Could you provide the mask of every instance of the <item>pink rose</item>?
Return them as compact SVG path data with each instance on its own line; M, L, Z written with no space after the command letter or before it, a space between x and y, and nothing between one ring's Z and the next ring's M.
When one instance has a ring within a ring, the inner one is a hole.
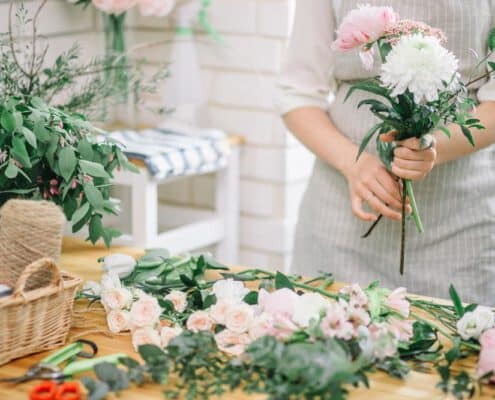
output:
M332 49L338 51L348 51L374 42L381 37L390 25L397 22L399 18L398 14L390 7L378 7L367 5L363 5L349 12L344 18L338 29L337 39L332 45Z
M231 306L232 302L226 299L219 299L214 305L210 307L210 317L216 322L214 323L225 325L226 321L226 316L227 312Z
M218 348L222 351L233 356L238 356L242 354L245 350L247 346L250 342L250 337L246 334L239 334L231 331L226 329L215 335L215 338Z
M401 315L406 318L409 316L410 310L410 304L408 300L407 302L406 296L406 292L407 292L406 288L401 287L394 290L388 297L385 301L385 305L397 312Z
M270 293L264 289L260 289L258 297L258 303L263 311L273 316L278 315L284 316L288 318L292 318L295 308L295 306L299 296L293 291L287 288L283 288Z
M292 321L292 319L282 314L277 314L273 316L273 326L269 334L275 337L280 340L285 340L291 337L294 332L300 328Z
M130 324L133 329L140 328L148 326L154 326L159 320L162 310L159 305L157 299L149 295L143 294L132 306L130 312Z
M161 345L161 341L160 336L156 330L150 327L143 327L145 328L140 328L134 331L132 335L132 343L136 351L138 351L139 347L146 344L153 345L160 347Z
M163 348L167 347L170 341L171 340L176 337L180 335L183 331L183 329L179 327L163 327L160 332L161 342L161 344Z
M92 0L94 6L103 12L110 14L115 14L117 15L127 11L135 6L138 0Z
M225 324L228 329L233 332L238 333L244 333L248 330L253 318L254 314L253 308L249 305L245 303L241 303L232 306L228 310L226 314L225 320Z
M173 305L176 312L183 313L186 308L187 304L187 295L186 293L181 291L174 290L169 293L169 294L165 296L165 300L171 301Z
M150 16L163 17L167 15L171 12L175 5L175 0L139 0L139 9L142 16Z
M189 317L186 324L188 330L195 332L204 331L210 331L212 328L213 322L209 315L209 313L205 311L197 311L192 314Z
M129 330L130 315L128 311L115 309L110 311L107 315L107 323L109 330L113 333L118 333L123 332Z
M264 336L270 335L273 330L274 326L274 322L272 316L268 314L264 313L255 317L252 321L249 327L249 331L248 332L251 339L254 340Z
M106 311L116 309L120 310L128 307L132 302L132 294L128 289L124 288L115 288L113 289L103 290L101 297L101 302L104 307Z
M492 371L495 373L495 328L487 330L481 335L479 340L481 345L481 349L479 357L478 368L478 375L482 376ZM491 382L495 384L495 376L491 378Z

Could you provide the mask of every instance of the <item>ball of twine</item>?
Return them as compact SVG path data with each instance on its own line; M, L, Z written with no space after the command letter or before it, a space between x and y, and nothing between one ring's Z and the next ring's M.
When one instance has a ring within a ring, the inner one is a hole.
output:
M50 257L57 262L60 256L65 218L59 207L53 203L45 201L18 200L14 199L8 201L0 210L0 281L12 287L16 284L18 278L24 269L33 262L44 257ZM33 289L47 284L51 277L42 275L31 278L27 289Z

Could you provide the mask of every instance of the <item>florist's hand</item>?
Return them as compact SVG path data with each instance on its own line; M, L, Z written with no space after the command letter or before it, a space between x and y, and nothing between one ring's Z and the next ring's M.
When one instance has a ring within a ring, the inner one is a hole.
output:
M400 184L395 178L384 166L378 158L368 153L362 153L357 162L355 162L345 174L348 181L353 214L364 221L374 221L378 218L375 214L367 212L363 209L363 202L368 203L373 210L385 216L395 220L401 220L401 205ZM407 207L409 212L410 206Z
M402 141L397 142L398 147L394 150L394 158L391 170L397 177L416 181L425 178L428 173L434 168L437 155L435 138L431 135L425 135L422 139L412 138Z

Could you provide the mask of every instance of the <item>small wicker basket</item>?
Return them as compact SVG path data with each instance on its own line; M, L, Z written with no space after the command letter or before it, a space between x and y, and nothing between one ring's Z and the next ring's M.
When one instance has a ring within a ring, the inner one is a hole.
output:
M53 260L49 258L42 258L26 267L19 277L15 286L13 295L5 298L0 298L0 366L14 359L60 346L64 344L71 325L72 311L75 291L83 280L66 272L60 272ZM40 273L49 274L50 278L48 285L30 290L25 289L31 287L30 278L38 276Z

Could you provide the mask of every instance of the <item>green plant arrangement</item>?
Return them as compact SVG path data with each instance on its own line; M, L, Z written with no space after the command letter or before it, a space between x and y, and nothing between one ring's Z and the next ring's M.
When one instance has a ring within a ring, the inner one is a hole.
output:
M96 129L80 115L66 113L59 109L48 106L40 97L20 98L11 97L8 101L0 102L0 206L11 198L46 199L60 205L71 224L74 233L80 230L89 223L89 239L94 243L102 237L108 246L119 233L115 229L102 227L102 218L104 214L117 214L119 210L116 202L110 198L112 172L117 168L133 169L117 144L98 138Z
M12 3L9 10L9 31L0 35L0 206L11 198L44 199L52 201L61 207L76 233L87 225L89 229L88 239L93 243L102 238L108 247L113 239L120 234L117 230L103 227L102 217L107 214L117 214L119 210L118 203L109 196L113 173L117 169L137 170L129 162L118 145L106 138L103 131L93 126L87 119L98 117L103 103L118 102L122 94L121 88L109 86L105 82L105 73L112 69L115 59L99 58L80 62L79 47L75 45L57 57L51 66L46 59L48 46L41 44L44 39L37 34L37 19L47 1L42 1L31 19L22 4L15 12ZM143 81L139 63L134 66L128 66L128 74L135 89L147 92L153 91L156 85ZM160 71L150 82L161 79L164 73ZM33 27L27 39L15 39L26 36L27 27Z

